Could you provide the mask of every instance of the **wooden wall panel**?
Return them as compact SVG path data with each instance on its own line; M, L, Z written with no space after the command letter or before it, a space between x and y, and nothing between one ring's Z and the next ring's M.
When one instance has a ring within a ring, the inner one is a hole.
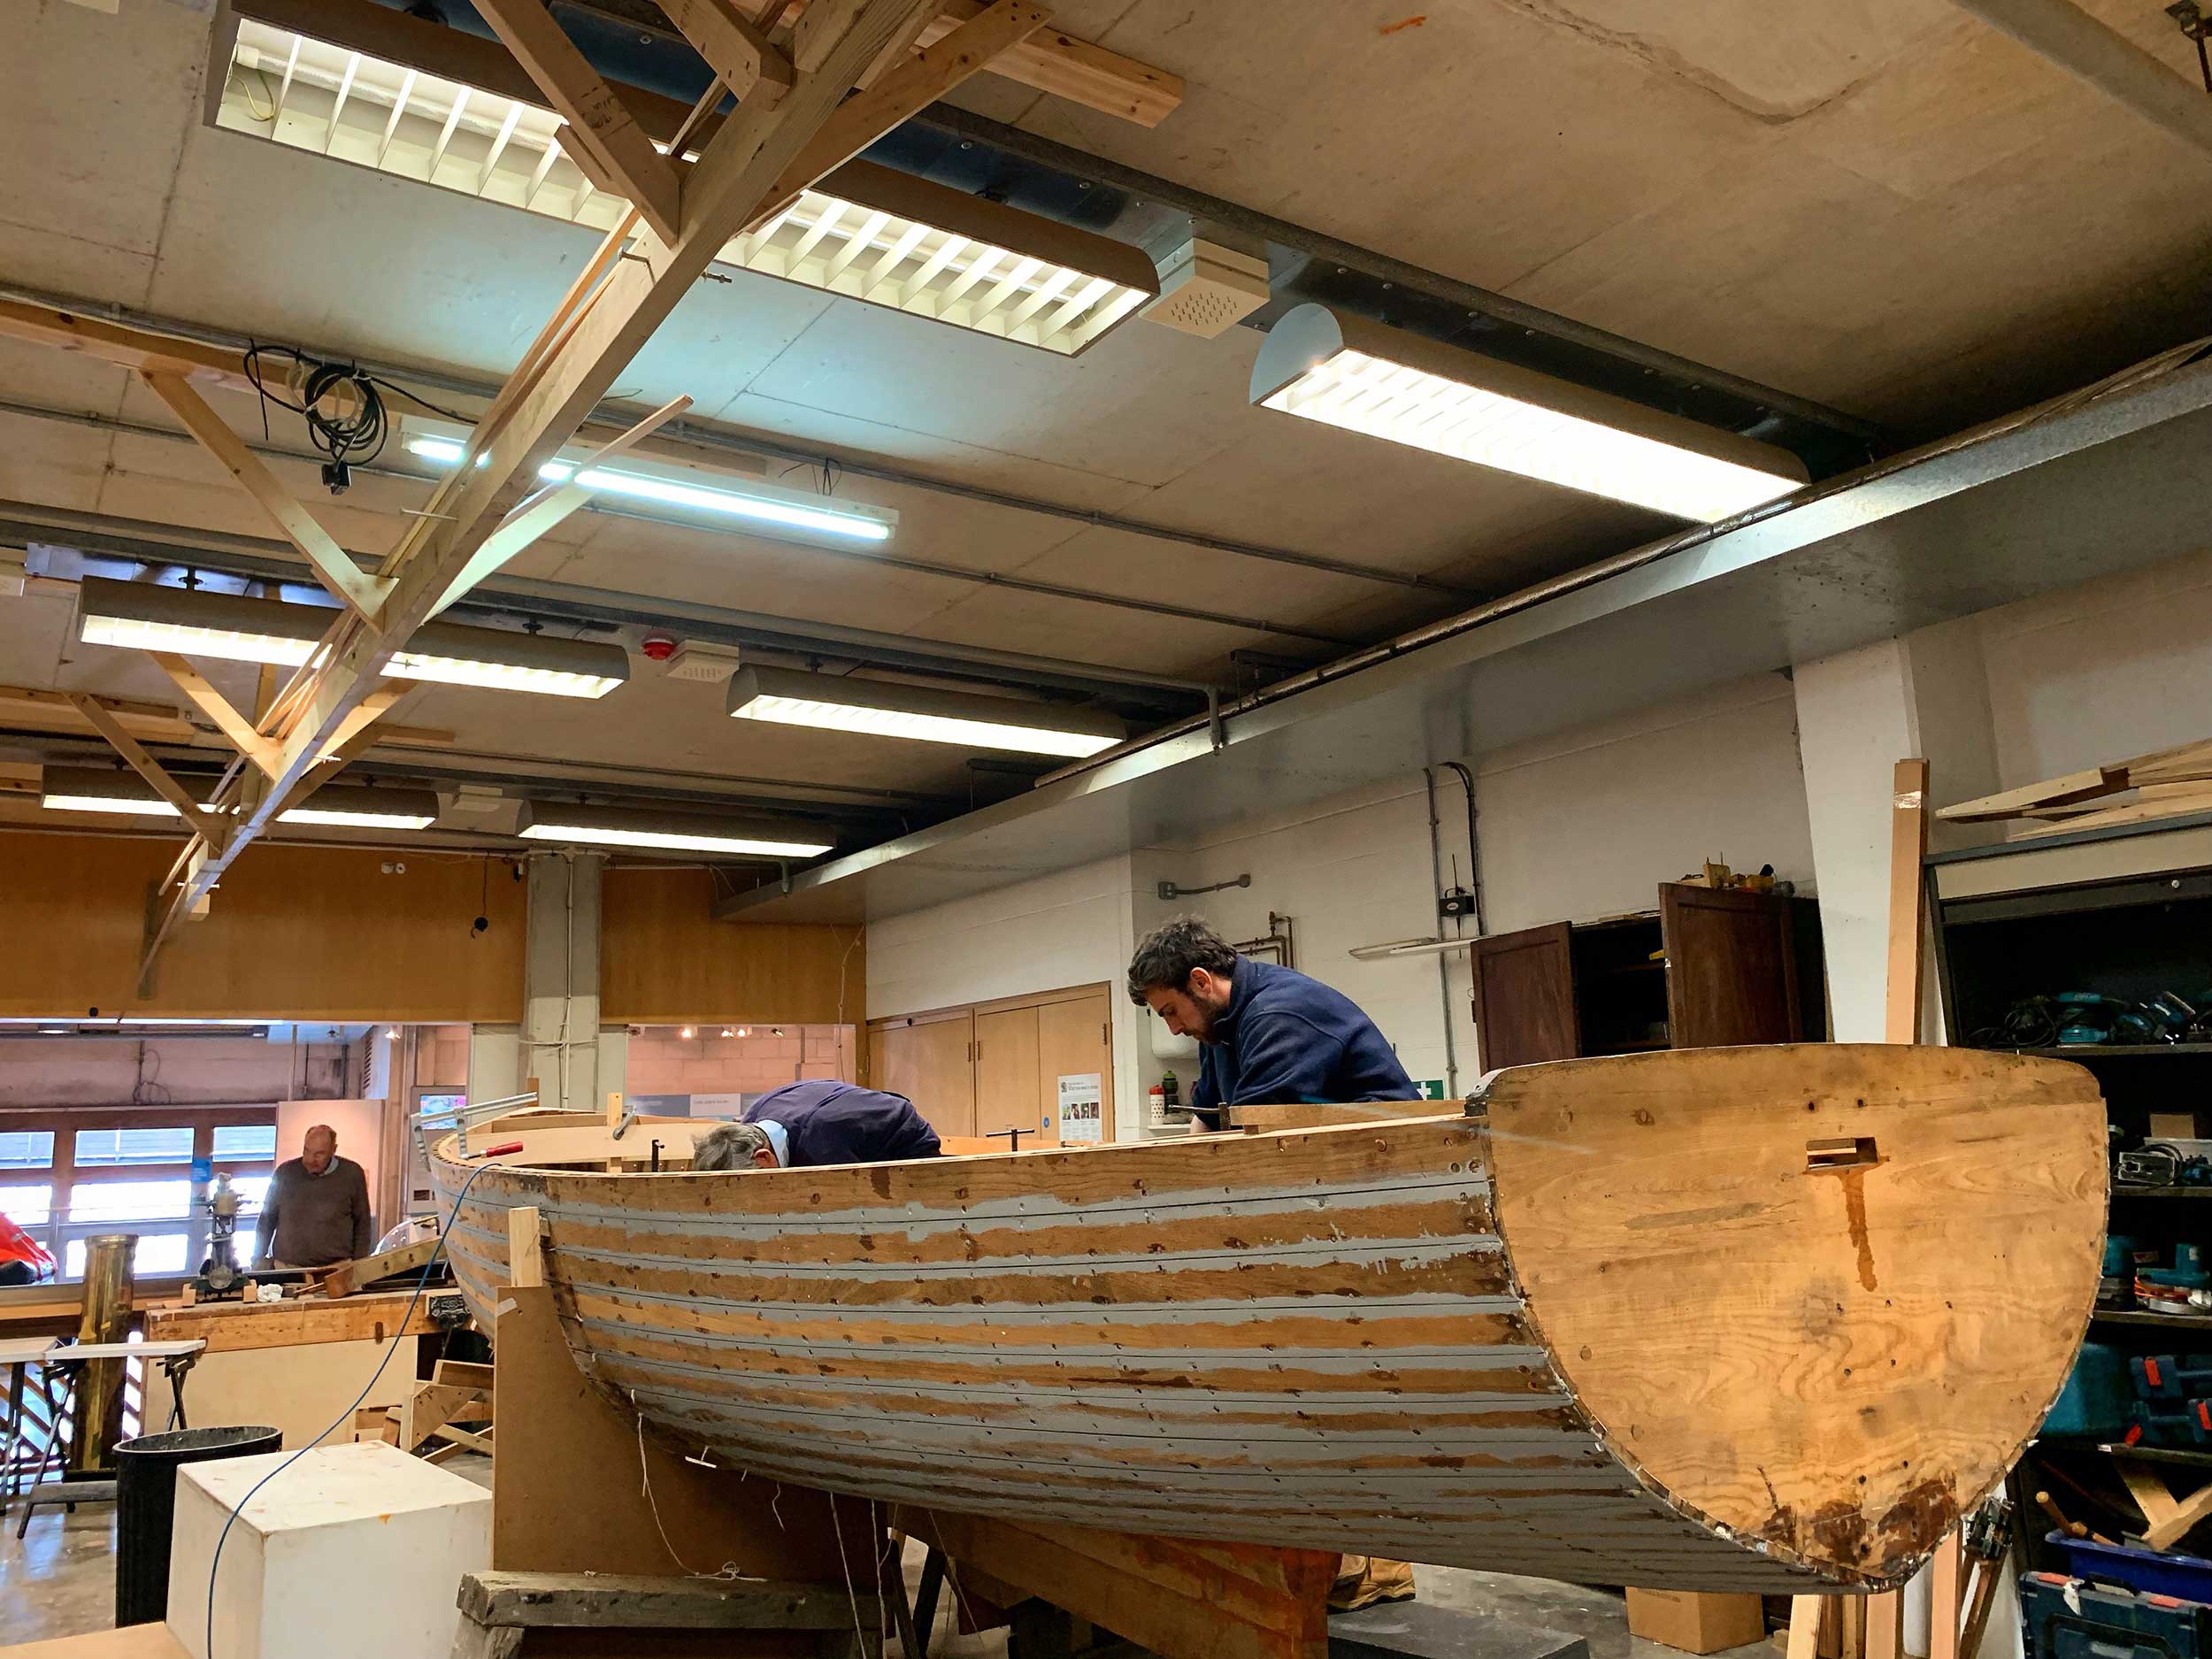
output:
M704 869L608 869L602 883L601 1017L611 1023L666 1024L708 1018L769 1022L865 1024L865 952L860 926L733 923L712 918L713 879Z
M255 846L224 879L204 918L182 924L162 953L151 996L136 995L147 894L169 869L179 844L167 839L10 833L0 842L0 1013L12 1016L109 1014L413 1021L514 1021L522 1015L524 890L496 864L487 890L480 857L431 853L405 855L405 874L381 872L396 855L335 848ZM470 926L481 909L493 921L488 933L472 938Z
M906 1097L942 1137L972 1138L978 1134L973 1018L966 1010L951 1015L882 1022L870 1029L874 1064L871 1086Z

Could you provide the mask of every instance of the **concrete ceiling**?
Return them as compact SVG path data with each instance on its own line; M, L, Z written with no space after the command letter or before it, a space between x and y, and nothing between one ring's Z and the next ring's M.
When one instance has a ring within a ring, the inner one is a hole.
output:
M1266 13L1171 0L1068 0L1064 27L1187 78L1184 107L1149 131L987 77L956 100L979 113L1921 435L2072 387L2196 332L2212 245L2205 159L1937 0L1863 0L1782 9L1754 0L1286 0ZM1217 677L1238 648L1318 658L1647 540L1671 526L1650 514L1250 409L1244 387L1259 335L1241 328L1210 342L1134 321L1072 362L737 272L690 295L617 388L642 402L687 394L708 423L972 485L1455 584L1467 597L1281 565L848 476L837 494L896 508L895 566L802 545L584 513L517 561L517 574L666 600L691 601L1168 676ZM595 238L560 223L206 127L201 115L211 13L199 0L125 0L115 16L63 0L31 0L0 63L0 282L319 348L496 380L551 309ZM595 706L438 687L416 692L391 718L453 730L458 751L585 761L688 788L746 780L962 796L968 785L959 754L727 721L718 688L664 682L640 661L634 682ZM268 531L197 449L155 438L0 412L0 497L201 530ZM175 701L174 688L134 658L68 642L65 594L0 601L0 681ZM0 342L0 400L167 428L166 411L105 365ZM380 552L423 497L419 484L367 476L334 502L303 464L278 466L347 546ZM2091 0L2087 9L2190 73L2187 45L2148 0ZM997 576L1273 625L1284 633L1009 588ZM250 400L217 394L225 418L257 442L262 423ZM277 417L273 442L300 449L298 423Z

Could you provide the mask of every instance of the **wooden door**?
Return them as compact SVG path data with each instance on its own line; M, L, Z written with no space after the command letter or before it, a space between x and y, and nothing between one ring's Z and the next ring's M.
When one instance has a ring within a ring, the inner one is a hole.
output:
M1482 1065L1489 1069L1576 1057L1580 1050L1568 924L1558 923L1482 939L1473 947L1474 1012Z
M871 1024L872 1070L879 1088L907 1097L941 1136L972 1136L977 1133L972 1016L964 1009L949 1014Z
M1773 895L1669 883L1659 887L1667 975L1671 1045L1678 1048L1792 1041L1801 1036L1802 1022L1796 986L1796 964L1790 902Z
M1079 997L1041 1004L1037 1010L1039 1020L1040 1088L1046 1109L1053 1117L1047 1139L1057 1141L1059 1084L1061 1077L1096 1074L1100 1079L1102 1112L1101 1138L1109 1142L1117 1138L1110 1041L1110 992L1102 987Z
M986 1137L1018 1128L1021 1146L1040 1144L1054 1128L1054 1114L1041 1100L1039 1059L1039 1011L1034 1006L977 1013L973 1018L977 1048L975 1134Z

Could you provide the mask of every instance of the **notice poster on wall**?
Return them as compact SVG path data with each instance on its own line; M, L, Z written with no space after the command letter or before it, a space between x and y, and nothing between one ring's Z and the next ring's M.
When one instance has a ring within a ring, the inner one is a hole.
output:
M1102 1074L1099 1073L1064 1074L1058 1077L1058 1138L1063 1144L1099 1143L1103 1140Z

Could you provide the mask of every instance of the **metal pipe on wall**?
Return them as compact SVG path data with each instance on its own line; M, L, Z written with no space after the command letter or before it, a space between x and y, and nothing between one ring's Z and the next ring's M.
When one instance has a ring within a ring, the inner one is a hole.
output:
M1456 1046L1446 956L1440 951L1436 961L1447 1069L1446 1089L1448 1097L1458 1098ZM1434 767L1424 767L1423 772L1428 813L1428 826L1431 847L1433 890L1440 895L1444 891L1440 843L1440 826L1437 807Z

